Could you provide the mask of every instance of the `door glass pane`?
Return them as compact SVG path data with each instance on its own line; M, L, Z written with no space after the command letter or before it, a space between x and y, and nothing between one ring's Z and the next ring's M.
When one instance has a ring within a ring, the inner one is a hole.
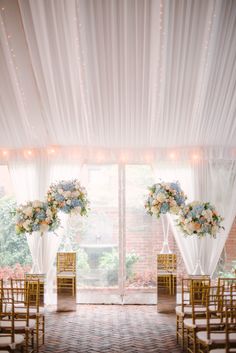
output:
M145 199L148 192L147 187L154 183L154 178L151 167L147 165L127 165L126 168L126 265L126 287L135 289L142 288L151 288L156 286L156 265L157 243L157 235L156 226L157 222L153 222L153 218L146 214L144 207Z
M72 250L77 252L77 269L78 279L77 283L80 288L109 287L118 287L118 281L119 258L118 251L118 180L118 169L116 165L89 165L84 167L83 174L83 184L86 188L88 193L88 198L90 201L90 210L87 217L71 217L69 220L69 237L67 236L60 250Z

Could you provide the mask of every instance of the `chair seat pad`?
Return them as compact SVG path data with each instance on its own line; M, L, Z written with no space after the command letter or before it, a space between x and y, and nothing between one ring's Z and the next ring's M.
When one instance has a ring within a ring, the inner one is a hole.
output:
M26 314L27 312L27 308L22 306L15 306L14 310L15 314ZM29 315L35 315L37 313L37 309L34 307L30 307L29 310ZM44 309L43 307L39 307L39 312L42 316L43 315L45 310ZM12 309L11 306L9 306L6 308L7 312L11 312Z
M9 336L5 336L4 334L0 334L0 347L10 347L11 345L11 337ZM22 344L24 341L24 337L23 335L15 334L15 344L18 345Z
M198 339L206 344L215 344L213 343L220 344L224 344L225 342L226 337L225 332L212 332L210 336L210 339L207 338L207 332L205 331L201 331L197 333L197 337ZM229 341L232 343L236 343L236 333L230 333L229 336Z
M188 328L205 328L207 325L207 320L205 319L196 319L194 324L192 319L190 318L184 320L184 326ZM220 319L221 318L212 318L211 320L210 318L210 323L213 324L220 324L222 323Z
M24 330L26 327L26 321L24 320L15 320L14 322L15 330ZM0 328L3 329L11 328L11 321L7 320L3 320L1 321L0 322ZM36 320L32 319L30 319L29 322L29 327L32 331L36 326Z
M57 277L75 277L76 276L75 272L65 271L63 272L57 273Z
M192 306L184 306L184 313L182 310L182 306L178 306L175 308L176 314L177 315L179 316L192 315ZM206 308L201 306L202 307L195 307L195 312L199 313L199 314L201 313L205 313L206 312Z

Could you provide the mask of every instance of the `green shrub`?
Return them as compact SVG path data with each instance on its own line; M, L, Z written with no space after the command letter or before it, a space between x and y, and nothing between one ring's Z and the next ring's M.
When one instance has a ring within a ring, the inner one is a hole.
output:
M14 215L14 211L16 207L16 200L12 197L4 197L0 199L0 267L8 266L12 266L16 264L27 265L31 263L32 261L26 237L23 235L17 235L15 231Z
M119 264L119 255L117 250L113 248L111 252L107 252L103 253L100 259L99 264L99 268L103 269L107 271L107 276L108 284L113 285L117 284L118 280ZM126 254L126 279L128 279L132 278L134 274L133 272L133 268L134 264L138 261L140 257L132 251L131 253Z

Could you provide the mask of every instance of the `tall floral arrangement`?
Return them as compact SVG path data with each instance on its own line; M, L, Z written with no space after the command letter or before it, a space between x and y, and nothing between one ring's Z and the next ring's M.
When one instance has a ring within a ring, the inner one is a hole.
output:
M46 231L54 231L59 225L59 221L55 207L49 207L48 203L37 200L33 201L30 201L25 204L20 205L15 211L15 224L16 222L15 228L17 234L27 233L31 233L35 231L38 231L42 233Z
M203 202L195 201L190 203L181 209L177 223L182 232L187 236L197 235L200 238L205 236L209 234L211 237L215 238L217 233L224 228L221 224L223 219L219 214L213 205L208 202Z
M51 184L48 190L47 195L47 201L49 205L67 214L76 213L82 216L87 214L89 205L89 202L87 198L87 193L85 188L81 186L80 182L76 179L68 181L63 180L56 183Z
M186 196L180 186L179 182L159 182L148 188L149 190L149 194L147 199L145 203L145 207L149 215L155 215L158 219L161 214L171 213L174 214L178 214L181 207L185 204Z

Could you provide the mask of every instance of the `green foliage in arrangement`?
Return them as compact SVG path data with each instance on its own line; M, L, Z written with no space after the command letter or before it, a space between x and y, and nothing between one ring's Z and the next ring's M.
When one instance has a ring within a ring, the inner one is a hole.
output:
M31 257L26 238L21 236L17 235L15 231L14 215L14 211L16 207L16 202L14 198L5 196L0 199L0 267L8 266L12 266L17 263L22 265L31 264Z

